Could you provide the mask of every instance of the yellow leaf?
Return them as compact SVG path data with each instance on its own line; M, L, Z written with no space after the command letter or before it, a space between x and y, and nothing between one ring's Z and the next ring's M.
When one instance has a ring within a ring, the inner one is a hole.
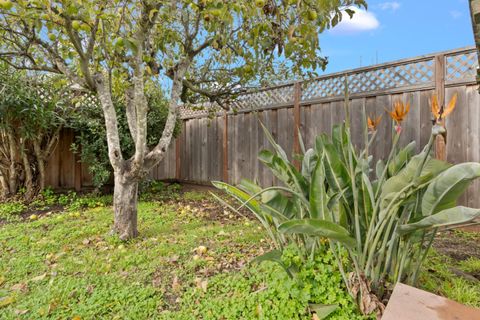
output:
M38 276L31 279L31 281L37 282L42 280L45 279L46 275L46 273L43 274Z
M5 307L10 304L14 302L15 300L14 298L10 296L5 296L7 297L0 298L0 308Z

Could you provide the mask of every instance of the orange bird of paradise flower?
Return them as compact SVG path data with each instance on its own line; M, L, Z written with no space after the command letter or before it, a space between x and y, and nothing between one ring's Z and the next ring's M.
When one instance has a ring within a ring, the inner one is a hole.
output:
M382 116L383 115L380 115L376 117L368 117L367 122L367 124L369 131L376 131L376 129L381 120Z
M397 125L400 125L403 120L404 120L410 109L410 103L408 103L404 104L402 101L398 100L394 103L393 110L391 111L387 111L392 119L396 121Z
M455 93L446 107L443 106L439 107L437 95L434 94L432 98L431 105L431 111L435 119L433 120L437 123L448 116L455 108L457 99L457 93Z

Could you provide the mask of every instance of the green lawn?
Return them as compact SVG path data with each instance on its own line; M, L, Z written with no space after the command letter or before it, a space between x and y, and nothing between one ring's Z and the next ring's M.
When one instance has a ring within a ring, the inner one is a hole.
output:
M290 279L282 269L273 263L264 263L259 266L247 264L251 259L270 248L262 230L256 222L225 212L204 193L193 192L183 195L184 203L144 201L139 204L139 238L125 244L108 234L112 219L112 209L101 201L82 201L94 207L83 211L71 210L42 216L35 220L7 219L15 222L0 224L0 319L240 319L311 319L307 309L308 301L312 299L311 291L315 289L316 299L326 303L339 303L344 307L333 315L332 319L351 319L357 317L354 305L344 290L339 273L325 263L325 272L315 275L327 285L318 288L305 287ZM208 250L202 254L198 246L205 246Z
M48 193L34 206L44 210L31 220L23 205L8 203L0 204L0 319L255 319L312 319L307 303L336 304L340 307L328 319L362 319L344 286L331 253L327 250L312 263L302 262L294 248L287 248L283 257L284 263L298 266L297 280L291 279L278 264L266 263L259 265L248 263L255 257L270 249L270 244L257 222L226 211L205 192L189 192L180 194L175 189L159 196L143 195L139 207L139 225L140 237L128 243L123 243L108 234L112 221L111 197L79 197L72 195L56 196ZM421 280L420 287L470 305L480 306L480 287L477 282L459 277L452 272L451 266L477 276L480 272L480 259L473 257L459 262L433 250ZM66 206L58 212L48 213L49 206L62 203ZM478 235L467 235L473 243L479 240Z

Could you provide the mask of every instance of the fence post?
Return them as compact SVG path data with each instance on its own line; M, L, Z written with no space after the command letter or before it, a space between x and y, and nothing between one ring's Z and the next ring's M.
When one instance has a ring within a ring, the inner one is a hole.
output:
M228 130L228 114L226 110L224 113L223 139L222 149L223 157L223 164L222 166L223 170L222 175L222 179L224 182L228 182Z
M435 94L437 95L439 106L443 107L445 103L445 57L443 54L435 55ZM435 141L435 158L445 161L446 159L446 141L445 137L441 135L437 135ZM444 120L441 120L440 125L445 126Z
M297 81L294 85L294 97L293 101L294 105L294 129L293 152L295 156L301 153L300 146L300 121L301 123L300 116L300 111L301 89L301 83ZM294 166L298 169L300 169L300 162L296 159L294 159Z

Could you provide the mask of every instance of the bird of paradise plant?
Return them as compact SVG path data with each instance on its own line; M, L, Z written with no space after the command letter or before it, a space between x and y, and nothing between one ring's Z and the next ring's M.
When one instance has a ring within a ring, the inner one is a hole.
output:
M406 117L410 110L410 102L404 103L400 100L398 100L394 102L393 109L390 111L387 110L390 116L396 123L395 130L396 128L397 133L400 133L401 129L401 123Z
M434 122L438 124L439 123L443 120L455 109L457 98L457 93L455 93L451 99L446 107L442 106L440 108L438 101L437 95L435 93L432 97L431 104L431 111L434 118Z
M380 116L376 116L368 117L367 122L367 126L369 131L372 132L376 131L379 124L382 118L382 115L378 115Z
M284 150L278 145L264 126L264 131L274 150L263 150L258 157L284 185L263 188L251 181L243 181L236 187L223 182L212 182L216 187L225 191L241 203L240 207L246 207L258 218L275 244L277 250L266 254L258 260L269 259L279 262L279 254L285 245L294 243L305 251L305 261L313 256L324 240L328 239L331 251L336 258L346 286L364 314L376 313L380 316L384 307L382 301L397 281L415 285L423 263L439 228L468 222L480 216L480 209L457 206L456 201L466 189L471 181L480 176L480 163L465 163L452 165L432 157L432 146L436 136L445 132L445 128L437 124L433 125L429 141L420 153L415 154L415 141L402 148L395 148L402 130L397 130L389 156L373 165L368 151L375 137L375 131L369 135L367 130L376 130L377 119L368 121L363 110L365 143L363 149L359 150L353 145L350 132L348 91L345 96L345 120L343 124L335 125L330 136L323 134L316 138L315 147L304 152L301 170L297 170L289 160ZM410 104L396 102L390 115L399 127L409 111ZM432 113L444 116L454 108L450 106L441 113L432 107ZM348 252L348 264L344 260L344 251Z

